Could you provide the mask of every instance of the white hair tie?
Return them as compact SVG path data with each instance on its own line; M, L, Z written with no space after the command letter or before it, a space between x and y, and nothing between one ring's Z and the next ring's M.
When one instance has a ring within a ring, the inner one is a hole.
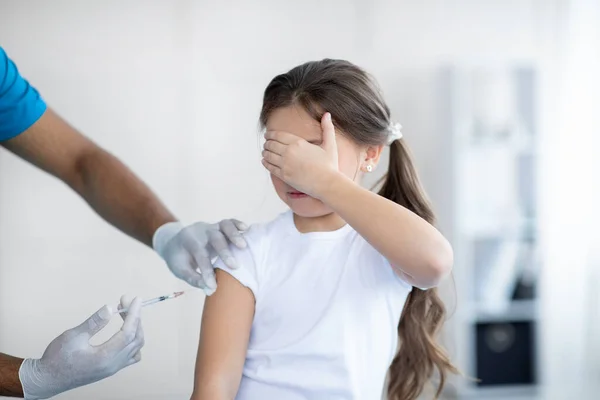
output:
M387 146L391 145L394 141L401 139L403 136L401 130L402 127L400 123L397 123L391 122L388 128L388 137Z

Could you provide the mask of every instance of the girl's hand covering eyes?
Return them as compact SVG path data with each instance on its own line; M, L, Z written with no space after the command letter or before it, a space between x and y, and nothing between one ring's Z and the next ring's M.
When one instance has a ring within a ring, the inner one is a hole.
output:
M265 135L266 141L264 146L262 163L269 172L279 178L297 190L316 198L326 189L330 178L338 172L338 156L335 130L330 113L325 113L320 121L323 133L323 140L321 146L314 145L293 134L281 131L267 131Z

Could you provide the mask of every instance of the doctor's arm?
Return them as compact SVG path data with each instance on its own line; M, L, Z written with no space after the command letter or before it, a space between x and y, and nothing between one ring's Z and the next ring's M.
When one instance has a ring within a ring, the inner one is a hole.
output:
M19 379L19 369L23 361L23 359L0 353L0 396L15 397L23 397L23 391L21 383Z
M191 400L232 400L236 397L240 383L248 345L255 307L255 301L253 293L225 271L217 269L216 273L219 289L211 296L206 298L204 307L196 365L194 388Z
M174 217L145 184L138 178L118 159L98 146L71 126L53 111L49 107L36 122L20 135L1 144L8 150L36 166L62 180L86 200L91 207L104 219L125 233L147 245L152 247L152 237L157 228L168 222L175 221Z
M166 262L173 274L193 286L204 289L210 295L216 288L213 269L210 260L212 250L231 267L236 266L228 246L229 241L242 248L246 245L239 231L245 229L244 224L236 220L224 220L217 224L197 223L183 227L149 188L119 160L73 128L49 107L38 120L21 134L1 144L10 151L63 181L75 191L105 220L126 234L155 249ZM202 273L195 272L198 267Z

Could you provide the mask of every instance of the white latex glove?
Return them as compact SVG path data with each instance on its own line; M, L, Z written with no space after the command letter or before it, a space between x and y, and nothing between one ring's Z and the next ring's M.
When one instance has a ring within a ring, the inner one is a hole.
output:
M40 359L25 359L19 370L19 377L23 388L24 398L29 400L46 399L75 388L96 382L113 375L122 369L140 361L141 357L140 350L144 344L144 337L140 319L142 302L140 298L135 298L120 330L105 343L95 346L89 343L90 339L107 325L113 315L112 309L108 306L104 306L80 325L63 333L51 342ZM123 296L121 303L124 307L129 304Z
M171 222L160 227L155 233L153 239L153 248L163 258L174 275L191 285L204 290L208 296L214 293L217 286L212 262L215 257L221 258L225 264L232 268L237 268L236 262L229 249L229 241L241 248L246 247L246 243L240 232L246 230L247 226L241 221L229 219L215 224L200 222L184 227L180 222Z

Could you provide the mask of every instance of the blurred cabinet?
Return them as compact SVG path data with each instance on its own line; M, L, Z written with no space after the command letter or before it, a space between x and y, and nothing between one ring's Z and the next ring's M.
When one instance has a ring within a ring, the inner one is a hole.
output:
M457 294L457 310L450 324L455 342L453 354L463 372L479 381L457 380L455 388L458 398L485 398L487 392L506 399L518 394L535 393L538 379L537 336L536 328L539 315L536 291L540 263L538 247L538 134L536 120L536 74L534 68L527 66L509 66L461 65L445 67L440 71L441 131L448 154L445 158L448 183L447 229L455 251L455 275Z

